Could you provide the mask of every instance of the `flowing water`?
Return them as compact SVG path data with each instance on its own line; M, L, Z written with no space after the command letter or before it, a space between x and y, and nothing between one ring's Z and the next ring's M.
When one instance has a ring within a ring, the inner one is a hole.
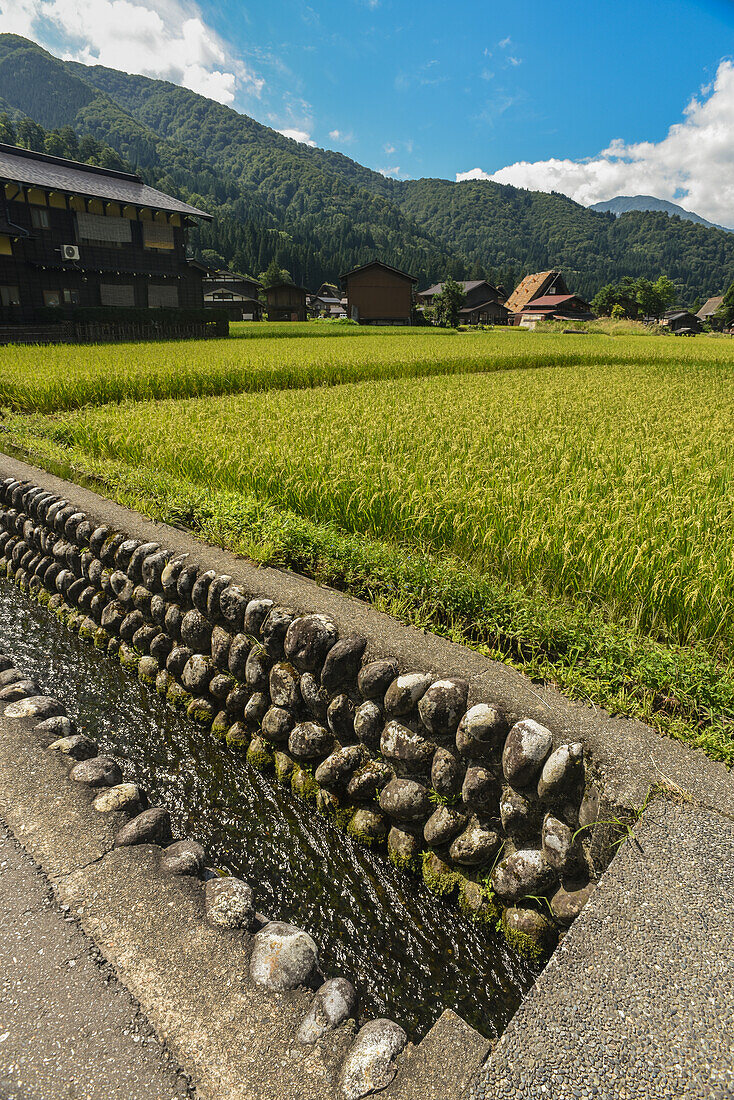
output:
M354 842L308 805L292 797L289 791L247 765L243 755L218 744L209 734L175 711L110 660L66 630L49 613L2 579L0 583L0 647L49 694L59 697L79 727L120 760L125 777L143 785L152 802L168 806L177 835L191 836L205 846L210 865L222 867L248 880L255 889L257 907L268 919L285 919L307 930L319 945L322 971L327 977L342 975L353 981L360 995L360 1014L366 1018L385 1015L399 1021L414 1041L423 1036L445 1007L453 1009L489 1038L500 1034L536 975L532 967L512 955L498 932L464 918L453 903L436 898L415 878L394 868L383 853L374 853Z

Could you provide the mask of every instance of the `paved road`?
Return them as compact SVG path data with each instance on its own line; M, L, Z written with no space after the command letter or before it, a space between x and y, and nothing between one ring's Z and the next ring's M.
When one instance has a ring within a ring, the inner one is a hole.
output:
M684 1100L728 1100L734 1093L734 821L696 806L654 803L636 831L637 843L626 842L583 912L509 1026L494 1053L477 1076L468 1095L474 1100L576 1100Z
M121 986L75 921L56 905L44 875L19 846L4 824L0 822L0 1089L0 1100L181 1100L195 1093L146 1023L130 994Z

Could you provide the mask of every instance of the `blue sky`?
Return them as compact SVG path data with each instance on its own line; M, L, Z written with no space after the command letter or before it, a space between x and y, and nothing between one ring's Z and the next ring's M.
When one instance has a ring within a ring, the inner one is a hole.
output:
M364 164L400 178L425 176L491 178L526 186L560 190L583 202L642 192L673 199L715 221L734 223L734 0L642 0L567 6L529 1L504 6L477 0L448 4L434 0L324 0L314 4L285 0L107 0L0 0L0 28L30 35L61 55L171 79L218 99L298 139L344 152Z

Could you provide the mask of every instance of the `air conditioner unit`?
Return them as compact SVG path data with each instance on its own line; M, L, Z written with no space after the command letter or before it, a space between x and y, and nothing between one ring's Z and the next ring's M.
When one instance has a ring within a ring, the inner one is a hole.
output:
M80 257L80 254L78 246L70 244L65 244L61 247L63 259L71 261L78 261Z

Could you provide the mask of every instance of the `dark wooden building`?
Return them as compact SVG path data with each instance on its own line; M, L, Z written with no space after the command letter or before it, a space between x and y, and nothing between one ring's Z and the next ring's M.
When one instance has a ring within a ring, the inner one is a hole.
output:
M508 324L509 310L505 307L503 293L485 280L458 281L465 294L464 305L460 311L461 323L470 325L485 324ZM436 295L442 292L444 283L437 283L418 295L419 302L427 306L432 306Z
M691 312L682 310L673 310L666 312L660 323L676 335L694 335L699 334L702 330L701 322L697 315Z
M538 322L546 320L566 321L570 323L587 321L595 319L590 304L576 295L566 294L545 295L535 298L523 309L513 315L513 323L528 328L534 328Z
M346 292L348 317L362 324L411 325L413 307L413 288L418 283L415 277L378 261L373 261L341 276L341 282Z
M283 282L265 288L267 307L268 321L303 321L307 320L306 301L306 292L305 288L289 283Z
M259 295L262 290L262 284L254 278L226 270L210 270L205 274L203 282L204 306L225 310L230 320L261 321L263 308Z
M190 264L186 258L187 232L194 219L210 219L210 215L147 185L136 175L104 169L0 143L0 183L3 203L0 212L0 323L35 323L41 314L47 320L48 307L62 307L66 312L75 307L202 308L202 266Z

